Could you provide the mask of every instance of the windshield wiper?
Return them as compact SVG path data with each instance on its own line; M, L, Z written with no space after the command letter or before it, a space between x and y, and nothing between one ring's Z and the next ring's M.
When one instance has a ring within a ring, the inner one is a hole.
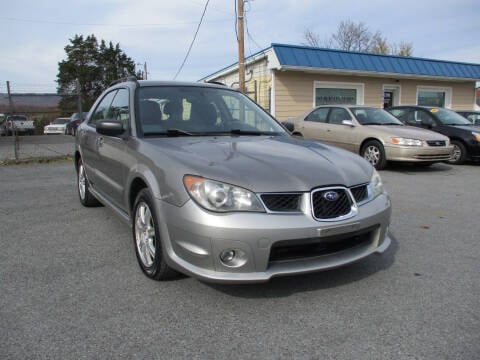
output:
M261 131L249 130L233 129L229 131L230 134L239 135L252 135L256 136L267 135L278 135L278 133L276 132Z
M144 136L165 136L169 137L188 136L195 136L196 134L188 132L183 130L177 129L167 129L166 131L162 132L152 132L144 133Z
M371 122L368 122L364 123L360 123L363 125L382 125L379 123Z
M380 125L390 125L403 126L403 124L397 123L383 123Z

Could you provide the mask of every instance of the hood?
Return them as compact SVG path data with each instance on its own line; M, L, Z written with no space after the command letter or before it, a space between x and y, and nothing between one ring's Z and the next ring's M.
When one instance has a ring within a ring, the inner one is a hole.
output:
M386 137L400 137L413 139L424 140L448 140L448 137L433 131L428 130L411 126L379 125L366 125L365 127L371 129L375 129L376 132L381 133Z
M471 124L473 125L463 125L465 126L457 125L444 125L444 127L459 129L471 132L473 131L474 132L480 133L480 126Z
M182 177L186 174L196 175L240 186L255 192L277 192L308 191L316 187L330 185L339 185L350 186L369 182L372 172L372 168L370 164L360 157L347 151L312 141L308 141L287 137L244 136L240 137L185 137L146 139L144 141L168 158L175 162L176 175ZM157 165L162 168L162 163Z

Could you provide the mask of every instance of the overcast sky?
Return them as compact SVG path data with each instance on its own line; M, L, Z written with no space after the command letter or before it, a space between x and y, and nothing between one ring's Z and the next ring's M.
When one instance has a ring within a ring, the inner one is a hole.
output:
M8 79L14 92L55 92L58 62L65 58L64 48L75 34L94 34L97 38L116 43L137 63L147 62L149 79L171 80L181 65L196 29L205 5L205 0L73 0L0 0L0 92L5 92ZM308 28L326 38L333 34L341 20L363 21L372 31L380 31L389 42L398 43L404 41L413 43L414 56L465 62L480 63L480 3L476 0L403 0L399 1L359 0L250 0L246 5L247 32L245 36L245 56L267 47L272 43L304 44L304 31ZM235 28L235 0L210 0L196 41L184 67L177 80L195 81L235 62L237 55Z

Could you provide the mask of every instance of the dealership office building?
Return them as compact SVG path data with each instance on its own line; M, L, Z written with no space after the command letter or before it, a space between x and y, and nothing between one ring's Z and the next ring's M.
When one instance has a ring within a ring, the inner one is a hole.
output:
M280 120L296 117L315 106L327 104L350 104L386 107L401 105L429 105L450 108L455 110L466 109L471 110L475 108L476 92L475 85L480 79L480 64L473 64L420 58L352 52L337 50L278 44L272 44L270 47L246 58L246 86L248 95L269 111ZM205 77L200 81L217 81L232 87L238 87L238 65L237 63Z

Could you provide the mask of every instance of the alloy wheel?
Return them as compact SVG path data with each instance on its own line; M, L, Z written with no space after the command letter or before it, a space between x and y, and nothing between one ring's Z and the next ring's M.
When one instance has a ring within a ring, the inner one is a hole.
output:
M380 150L375 146L371 145L367 147L364 152L364 158L368 161L374 166L375 166L379 163L381 154L380 155Z
M135 218L135 240L138 254L144 266L147 268L151 267L154 263L156 250L155 249L155 227L152 214L149 207L145 202L141 202L137 207Z

